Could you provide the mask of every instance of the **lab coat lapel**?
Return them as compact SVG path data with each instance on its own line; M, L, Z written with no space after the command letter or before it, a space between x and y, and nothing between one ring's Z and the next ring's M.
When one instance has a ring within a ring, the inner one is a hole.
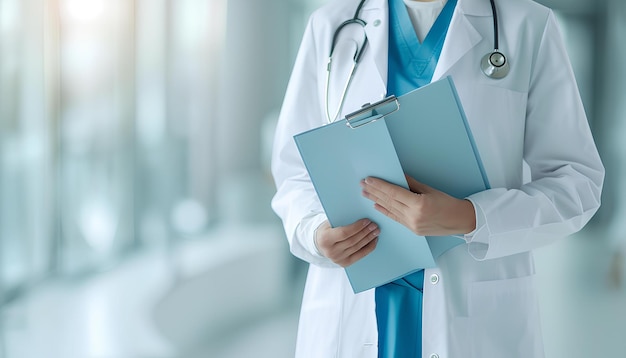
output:
M369 50L372 55L378 73L382 82L386 88L387 71L388 61L387 57L388 49L388 7L385 0L373 0L367 2L362 11L362 15L367 24L365 28L369 43L370 48Z
M387 0L368 0L362 9L361 17L367 24L365 28L369 48L365 51L363 60L359 66L357 72L366 73L365 83L354 83L350 90L356 92L354 96L348 96L343 114L353 111L364 103L355 103L364 99L373 101L384 97L386 93L388 69L388 52L389 16ZM471 50L485 38L473 25L469 19L473 17L492 16L489 1L481 0L458 0L457 7L454 13L448 30L448 34L445 42L436 68L433 75L432 81L440 79L448 72L450 68L471 51Z
M387 25L388 12L386 2L388 0L371 0L366 2L359 17L366 22L365 30L368 40L368 48L366 48L362 58L356 71L354 80L351 85L342 112L342 116L358 109L366 103L373 103L385 97L386 93L387 73L388 23Z
M433 75L432 81L435 81L443 77L453 65L466 55L471 49L483 40L483 36L471 23L469 17L474 16L491 16L491 9L488 1L466 0L459 0L451 21L446 39L436 68Z

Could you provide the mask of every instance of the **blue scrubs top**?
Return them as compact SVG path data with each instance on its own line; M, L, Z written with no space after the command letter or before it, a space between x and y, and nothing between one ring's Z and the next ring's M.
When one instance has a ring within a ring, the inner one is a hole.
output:
M403 0L389 0L389 46L387 95L399 96L430 83L442 48L457 0L448 0L423 42L420 44ZM422 332L422 296L424 271L420 270L397 280L376 288L375 292L376 308L379 341L378 346L379 358L421 358Z

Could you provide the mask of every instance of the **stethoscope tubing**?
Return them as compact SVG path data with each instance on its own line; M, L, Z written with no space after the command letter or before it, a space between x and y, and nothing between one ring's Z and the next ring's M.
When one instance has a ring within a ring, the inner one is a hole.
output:
M498 51L499 47L499 36L498 19L497 12L494 0L490 0L491 9L492 9L493 22L494 42L494 51Z
M329 57L326 70L327 72L325 88L325 93L326 115L328 123L334 122L338 117L345 101L347 92L364 51L367 46L368 42L367 36L364 31L364 39L360 47L358 47L353 57L353 63L347 80L342 91L337 110L334 116L331 117L330 112L328 96L329 94L330 78L333 56L338 36L345 27L352 24L357 24L364 28L367 24L365 21L359 18L361 10L367 0L361 0L352 18L345 21L336 29L333 35ZM481 61L481 69L487 77L495 79L500 79L506 76L509 70L509 65L505 55L499 49L499 34L497 10L496 11L495 0L490 0L493 18L494 50L483 57Z
M338 36L345 27L354 24L360 25L363 29L367 24L365 21L359 18L361 10L366 0L361 0L357 8L353 17L343 22L334 32L326 71L327 73L325 87L325 93L326 115L328 123L334 122L338 117L343 107L348 89L351 83L363 53L368 43L368 38L364 31L364 38L360 47L357 48L353 57L353 63L347 80L342 91L337 110L334 116L331 117L330 112L328 94L329 96L330 77L334 52Z

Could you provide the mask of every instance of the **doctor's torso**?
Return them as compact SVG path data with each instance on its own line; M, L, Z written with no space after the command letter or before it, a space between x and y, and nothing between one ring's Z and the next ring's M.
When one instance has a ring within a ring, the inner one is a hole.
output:
M562 63L564 51L552 13L547 8L527 0L497 0L500 23L500 46L510 62L510 73L505 78L496 80L485 76L480 67L481 57L493 50L493 25L490 5L488 0L458 0L432 81L449 75L453 80L493 190L477 196L474 203L484 212L487 223L473 242L455 247L437 260L437 268L426 270L424 291L423 350L427 357L514 357L525 358L543 357L538 311L534 293L532 249L543 245L543 238L564 236L578 229L590 217L588 212L576 213L577 205L572 206L572 223L548 222L559 219L549 202L525 200L534 195L532 186L526 193L517 190L524 185L523 162L529 159L537 177L550 174L549 161L543 162L541 157L570 160L563 152L580 143L586 147L593 143L588 132L576 130L586 120L568 62ZM359 2L354 0L333 0L312 15L304 35L281 113L275 157L290 161L297 168L276 166L275 172L288 183L280 187L274 207L282 215L288 233L292 252L311 263L303 299L297 346L297 357L377 357L373 290L354 295L343 270L310 253L310 247L298 233L301 218L322 211L312 189L302 178L306 178L306 171L299 162L292 135L326 124L325 109L327 64L334 32L341 23L353 17ZM386 96L389 24L387 0L367 0L359 16L366 24L342 32L333 55L333 71L328 84L329 107L336 109L349 74L355 49L366 34L369 42L348 89L340 117ZM571 156L600 170L595 151L579 151ZM580 190L581 185L572 180L557 183L563 190ZM552 92L551 76L561 83L557 94ZM589 203L580 205L592 207L596 204L591 197L582 194ZM557 136L562 128L572 134L563 139ZM287 192L287 184L297 192Z

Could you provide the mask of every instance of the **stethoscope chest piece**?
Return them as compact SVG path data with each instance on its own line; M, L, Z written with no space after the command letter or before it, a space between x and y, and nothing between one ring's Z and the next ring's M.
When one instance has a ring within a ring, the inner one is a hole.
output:
M481 63L481 68L485 75L491 78L498 79L504 78L509 72L509 64L505 56L499 51L496 48L495 50L487 54L482 58Z

